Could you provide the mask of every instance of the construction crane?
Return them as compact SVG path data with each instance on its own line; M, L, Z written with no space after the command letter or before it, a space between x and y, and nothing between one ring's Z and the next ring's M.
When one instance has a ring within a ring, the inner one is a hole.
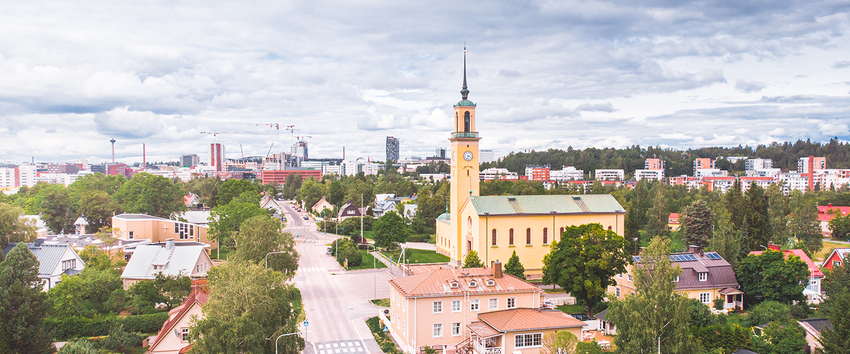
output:
M214 143L216 140L217 135L224 134L230 134L234 132L219 132L215 131L211 132L203 131L199 133L202 134L209 134L214 136Z
M310 136L296 136L296 138L299 142L300 141L304 139L313 138Z
M295 139L294 133L298 131L300 131L303 129L296 129L294 125L288 125L286 128L286 130L290 132L293 140Z

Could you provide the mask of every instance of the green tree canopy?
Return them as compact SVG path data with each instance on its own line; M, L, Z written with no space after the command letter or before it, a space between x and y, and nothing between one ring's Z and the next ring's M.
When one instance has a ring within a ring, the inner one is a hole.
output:
M776 301L765 301L758 304L748 310L748 315L744 323L746 326L756 326L768 323L774 321L790 320L790 306Z
M765 327L761 336L756 336L754 340L754 346L757 353L772 354L791 354L802 353L807 345L805 332L801 326L795 321L786 320L772 322L766 327Z
M697 200L685 208L683 224L683 229L686 230L686 238L689 245L695 245L704 248L709 244L713 234L713 221L714 216L707 203L703 200Z
M293 285L287 284L285 274L269 269L264 269L262 265L246 262L235 262L231 261L214 267L208 272L209 286L209 300L203 308L204 318L194 318L189 331L193 350L204 353L275 353L275 343L267 338L276 338L282 334L297 332L297 315L292 306L296 290ZM278 341L279 353L297 354L305 347L304 339L298 335L284 336Z
M675 292L676 286L675 280L681 272L681 268L673 264L669 257L669 239L655 237L640 255L641 259L634 266L636 293L630 294L622 300L613 300L609 306L608 317L617 328L617 335L614 341L619 353L653 353L657 350L659 337L662 353L696 353L696 344L689 329L691 319L689 310L690 302L685 296Z
M185 192L179 186L167 178L142 172L135 175L130 180L123 184L115 195L116 200L123 210L128 213L140 213L158 217L169 218L175 217L187 209L184 203Z
M30 220L22 218L23 213L23 209L8 204L0 203L0 260L2 260L2 250L11 242L32 242L36 237L36 229L34 223Z
M721 208L717 213L715 231L710 240L708 249L717 253L732 265L733 269L737 267L738 258L741 246L738 237L737 230L733 229L733 225L731 221L731 215L725 208Z
M571 226L565 229L560 241L552 243L549 253L545 256L543 262L543 284L557 284L567 291L574 297L583 301L588 315L593 315L593 307L603 299L608 286L614 284L613 276L626 272L626 266L631 259L628 250L629 243L621 236L610 230L605 230L601 224L595 223L576 226Z
M258 188L252 183L250 181L237 179L229 179L224 181L219 188L217 195L217 205L225 205L230 203L234 199L243 195L243 193L248 192L252 199L251 200L258 203L261 197Z
M850 212L846 215L842 215L839 209L834 209L829 211L835 215L833 219L829 221L829 228L831 232L831 237L833 238L842 240L850 238Z
M295 250L295 243L292 234L282 232L282 222L265 214L248 218L242 225L236 236L236 250L231 259L235 261L244 261L264 265L267 259L269 268L282 272L288 280L293 276L298 267L299 255ZM271 252L284 252L272 254L265 256Z
M526 278L524 273L525 269L518 257L515 250L514 250L511 256L508 261L505 265L505 273L510 274L516 276L521 279L525 280Z
M191 292L191 279L187 276L165 276L160 273L152 280L142 280L137 282L130 286L129 291L131 298L129 306L133 314L147 314L157 312L155 308L157 303L165 303L169 310L180 305Z
M467 254L467 255L464 260L463 268L473 268L482 267L484 266L478 255L476 251L472 250Z
M767 246L771 238L768 216L768 201L764 189L753 182L746 193L746 207L745 217L747 221L749 238L750 244L748 246L750 251L759 250L761 246Z
M43 319L50 313L50 305L48 297L42 290L42 281L38 276L39 262L24 243L18 243L8 254L0 264L0 318L2 325L0 332L0 347L5 347L13 353L52 353L54 349L48 334L43 324Z
M50 185L41 191L41 217L44 221L47 227L55 234L72 233L75 228L73 224L77 216L76 216L73 208L74 204L70 192L62 185Z
M211 210L209 234L211 240L216 240L220 246L233 246L233 240L243 223L250 218L257 216L268 216L268 212L259 206L259 198L256 198L256 192L248 191L226 204L217 206Z
M823 236L818 219L818 213L816 203L812 200L803 198L798 195L791 199L790 205L791 213L788 222L787 232L797 240L796 246L805 251L808 255L812 256L823 248L822 239Z
M752 253L740 261L736 270L736 276L747 299L745 303L749 306L757 304L762 298L766 301L776 301L790 305L794 301L805 301L802 292L807 283L809 275L808 267L799 257L791 256L786 259L783 252L769 250L757 255Z
M105 315L122 310L125 296L122 282L120 278L120 272L112 269L102 270L92 267L85 267L79 275L71 276L63 274L61 282L54 286L47 293L53 303L53 317L68 317L72 316L93 317L99 315Z
M573 353L579 341L577 337L572 333L565 330L547 333L543 338L542 345L541 354L556 354Z
M694 335L701 345L704 353L716 353L718 349L723 353L733 353L739 349L753 350L752 335L748 328L744 328L736 324L727 323L725 324L718 324L702 327L692 327Z
M376 246L384 248L396 248L401 243L406 242L408 235L408 231L404 220L394 211L389 211L373 222L373 230L374 240Z

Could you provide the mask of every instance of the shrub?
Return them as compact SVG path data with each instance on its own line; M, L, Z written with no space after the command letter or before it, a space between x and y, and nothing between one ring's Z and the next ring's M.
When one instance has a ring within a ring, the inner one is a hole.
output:
M348 266L350 267L354 267L358 266L362 264L362 255L359 251L355 251L355 252L350 254L348 258Z
M126 332L123 328L123 324L114 324L110 330L108 336L100 341L102 348L110 350L118 350L122 348L131 348L141 343L141 339L138 335Z
M789 319L790 311L790 307L782 303L775 301L765 301L748 310L749 315L746 320L746 326L755 326L774 321L785 320Z
M719 310L719 311L724 309L724 302L723 298L719 297L714 299L714 309Z
M160 312L160 313L122 317L103 317L87 318L75 316L59 318L45 318L44 323L48 332L54 332L54 340L59 340L83 337L105 336L109 334L111 328L115 325L122 325L124 330L128 332L135 332L146 333L157 332L161 329L162 325L168 318L168 312Z
M65 344L58 352L58 354L98 354L98 349L91 341L84 339L81 340L71 341Z

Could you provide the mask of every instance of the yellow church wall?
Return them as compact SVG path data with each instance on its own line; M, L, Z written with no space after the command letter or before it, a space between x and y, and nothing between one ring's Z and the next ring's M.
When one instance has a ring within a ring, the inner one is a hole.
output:
M497 260L505 264L515 250L526 270L526 274L536 279L542 273L543 257L549 253L551 242L560 239L560 228L570 226L592 223L599 223L619 234L624 230L624 214L566 214L546 215L521 215L479 216L472 206L468 204L461 214L462 225L463 253L462 259L466 254L467 241L471 239L473 247L485 265ZM496 246L492 246L490 237L493 229L496 229L497 239ZM509 231L514 228L514 246L509 245ZM543 242L543 228L547 228L547 244ZM527 245L527 231L531 228L531 243Z

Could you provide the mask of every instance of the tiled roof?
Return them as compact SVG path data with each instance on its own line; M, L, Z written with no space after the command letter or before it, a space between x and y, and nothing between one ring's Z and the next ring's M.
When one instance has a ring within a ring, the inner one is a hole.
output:
M569 315L560 311L554 310L547 310L524 308L488 312L479 314L478 318L499 332L531 330L577 327L583 327L585 323L576 319Z
M507 196L479 196L471 198L471 203L478 215L553 214L623 213L626 211L613 196L606 194L600 195L529 195Z
M493 278L491 268L467 268L437 269L432 271L390 280L390 284L406 297L420 297L451 296L467 294L484 294L529 292L540 291L540 289L512 275L504 273L501 278ZM486 285L488 280L492 280L495 284L491 286ZM453 282L457 282L457 288L452 287ZM476 286L471 286L474 280Z
M808 257L803 250L799 249L792 249L790 250L782 250L785 254L785 258L789 258L789 255L793 255L798 257L807 264L811 276L818 277L824 277L825 275L813 261ZM760 255L764 251L752 251L748 254L756 255Z
M674 253L670 255L671 260L675 260L673 264L682 268L682 273L680 274L676 289L681 290L717 288L739 288L735 274L730 264L715 253L708 252L703 254L695 253ZM699 273L707 273L707 280L703 281L699 281ZM636 262L640 262L640 257L635 257Z
M136 247L134 252L120 278L129 279L153 279L157 273L161 273L166 276L177 275L190 275L195 265L200 257L207 256L203 246L193 245L182 245L177 241L171 247L161 244L142 244ZM153 265L163 265L163 269L154 270Z
M806 319L798 321L805 330L814 332L819 334L821 332L825 329L833 330L833 327L830 321L826 318L818 318L814 319Z
M203 279L193 281L191 294L181 305L169 311L169 319L166 321L156 337L153 343L151 343L150 350L153 350L165 336L169 334L173 328L185 315L192 307L196 303L202 307L207 303L209 296L207 285L207 280Z
M65 245L41 244L37 246L33 243L26 243L27 246L31 253L36 257L39 262L39 277L49 277L57 267L62 258L69 246ZM19 243L10 243L2 250L4 257Z
M486 338L494 336L501 334L500 333L485 323L479 321L475 321L466 326L480 338Z

